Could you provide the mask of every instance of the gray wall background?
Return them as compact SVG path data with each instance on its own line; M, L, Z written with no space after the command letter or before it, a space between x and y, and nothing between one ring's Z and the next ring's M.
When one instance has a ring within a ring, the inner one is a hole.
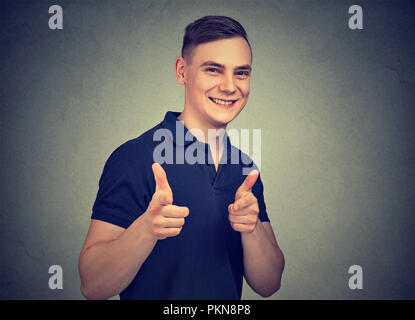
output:
M228 128L260 128L262 132L262 173L268 210L280 246L285 254L286 263L281 290L268 299L384 299L415 298L414 247L415 110L415 67L414 5L407 1L63 1L1 1L1 126L0 299L82 299L77 265L79 253L89 225L91 210L98 188L98 181L107 158L116 147L157 124L167 110L182 111L184 88L175 80L173 63L180 50L184 27L199 17L211 14L228 15L240 21L247 31L254 53L250 100L244 110ZM348 28L348 7L353 4L361 4L364 11L364 29L353 31ZM64 30L48 29L48 7L57 3L63 7ZM52 291L48 287L48 267L54 264L62 265L64 289ZM350 290L348 268L355 264L363 267L364 290ZM245 283L243 299L260 299Z

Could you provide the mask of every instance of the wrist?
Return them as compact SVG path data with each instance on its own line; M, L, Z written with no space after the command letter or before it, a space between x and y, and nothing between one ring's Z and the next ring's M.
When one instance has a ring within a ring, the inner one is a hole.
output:
M155 243L158 239L157 238L153 233L151 229L151 225L148 221L148 211L146 211L136 219L133 223L133 228L135 232L135 237L150 241Z
M261 231L260 229L262 225L261 224L260 220L258 219L256 222L254 227L252 231L241 232L242 235L249 238L256 238Z

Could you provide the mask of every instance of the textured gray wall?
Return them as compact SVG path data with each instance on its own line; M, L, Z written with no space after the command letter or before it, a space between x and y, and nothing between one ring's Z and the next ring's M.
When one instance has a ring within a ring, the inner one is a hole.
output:
M175 80L173 63L180 50L184 27L195 19L208 14L228 15L240 21L247 30L254 52L250 99L244 110L229 128L262 128L262 172L267 206L277 238L286 258L282 287L271 299L376 299L415 298L414 245L414 149L415 54L414 5L410 2L392 1L119 1L1 1L1 126L0 299L81 299L80 282L77 269L78 256L86 234L101 172L108 155L121 143L137 136L161 121L166 110L182 111L184 89ZM361 3L364 11L364 29L353 31L348 28L348 6ZM64 30L48 30L48 7L53 4L63 5ZM355 264L363 267L364 290L348 289L348 267ZM64 290L50 290L48 269L53 263L63 267ZM244 285L243 298L256 299L260 297Z

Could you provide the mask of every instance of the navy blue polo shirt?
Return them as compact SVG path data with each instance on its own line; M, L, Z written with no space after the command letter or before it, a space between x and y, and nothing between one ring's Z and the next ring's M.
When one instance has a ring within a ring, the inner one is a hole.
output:
M120 299L240 299L243 280L243 253L240 233L232 229L228 217L228 205L234 202L235 192L245 179L242 169L253 167L253 163L246 165L247 161L231 161L232 152L238 152L241 157L245 155L231 145L228 135L223 135L227 147L216 171L209 145L196 139L178 119L179 113L168 111L161 123L134 139L127 141L116 149L107 160L99 184L99 188L92 212L92 219L102 220L127 229L146 209L155 191L155 181L152 170L155 151L159 150L162 143L167 143L172 147L165 150L164 156L168 159L169 153L173 149L174 161L161 164L166 173L173 195L173 204L190 208L180 235L159 240L131 283L120 294ZM269 221L263 195L263 186L260 176L251 190L258 200L260 212L258 217L262 221ZM195 153L202 148L206 151L204 155L205 161L188 161L182 157L186 152ZM160 132L171 132L160 140ZM183 140L182 134L189 138Z

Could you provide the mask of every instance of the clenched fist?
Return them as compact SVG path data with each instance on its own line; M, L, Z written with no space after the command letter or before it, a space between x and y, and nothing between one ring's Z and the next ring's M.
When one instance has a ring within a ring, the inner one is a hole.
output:
M152 236L159 240L169 237L176 236L180 233L185 222L185 217L187 217L189 213L189 209L186 207L173 205L173 196L172 191L168 183L165 171L159 163L153 163L152 168L156 184L156 189L145 213L145 220L147 225L147 229Z
M229 220L233 229L240 232L244 233L248 233L253 232L255 228L258 220L259 209L258 202L256 198L251 191L260 173L256 170L252 170L246 178L243 183L236 192L235 197L235 202L228 206Z

